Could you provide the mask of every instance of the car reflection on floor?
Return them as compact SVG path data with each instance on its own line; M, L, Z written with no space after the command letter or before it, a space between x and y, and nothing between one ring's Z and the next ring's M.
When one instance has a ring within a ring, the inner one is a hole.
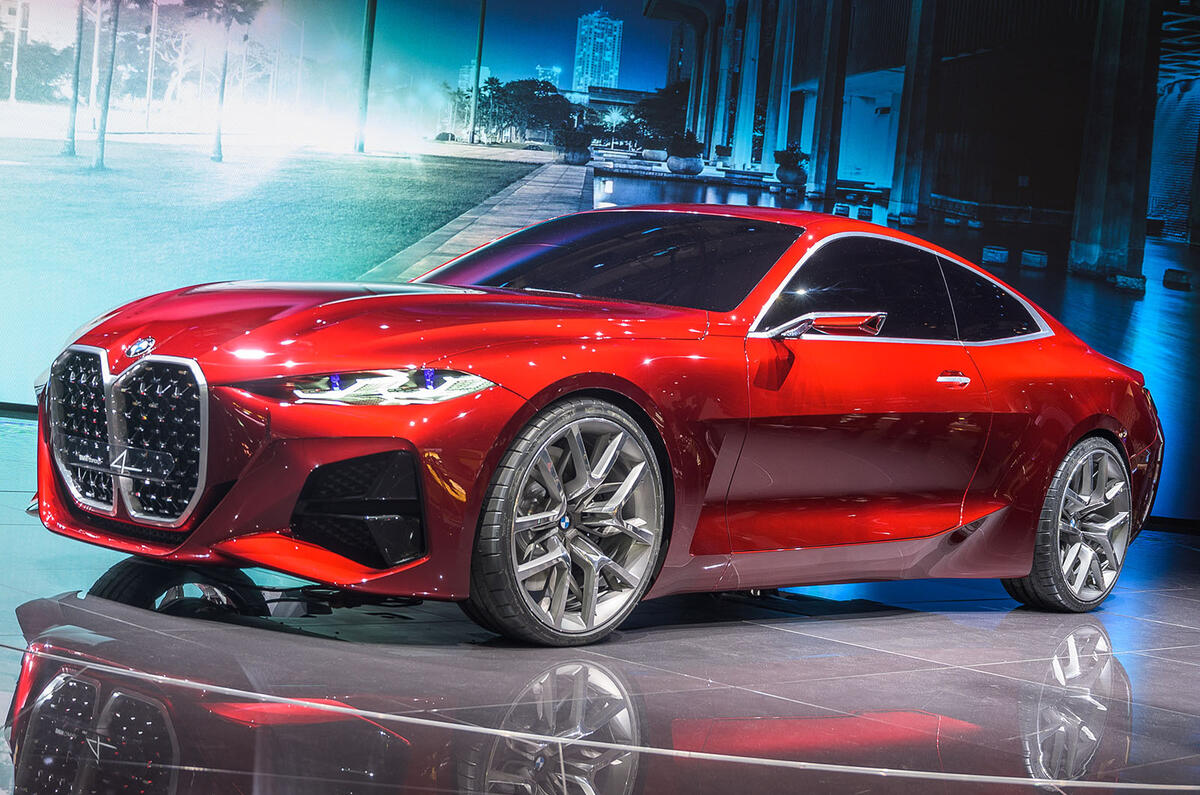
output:
M471 625L421 617L417 605L389 606L371 615L409 622L406 634L427 640L401 644L340 643L336 620L313 633L279 617L327 612L319 591L272 592L246 606L245 582L173 584L151 598L142 590L136 607L92 594L33 600L17 610L27 645L9 719L14 792L360 792L374 789L471 792L588 793L776 791L785 786L958 792L965 780L1002 790L1021 780L1113 781L1129 761L1132 689L1103 623L1093 615L1060 616L1040 647L1022 650L1041 670L1027 679L994 677L992 699L964 699L953 678L968 671L952 666L935 670L936 687L906 687L863 693L847 688L821 706L795 697L715 684L711 677L668 678L651 665L624 661L599 649L531 649L482 638L464 646ZM702 597L727 618L743 620L762 616L761 599ZM814 678L835 673L836 661L805 660ZM1018 611L999 622L1024 620ZM438 633L459 632L457 643Z

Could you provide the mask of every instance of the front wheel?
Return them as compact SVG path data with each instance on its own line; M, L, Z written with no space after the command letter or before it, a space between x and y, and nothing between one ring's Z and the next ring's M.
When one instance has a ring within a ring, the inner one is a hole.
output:
M1045 499L1037 533L1033 566L1029 576L1002 581L1012 598L1032 607L1063 612L1084 612L1096 608L1111 592L1121 571L1132 533L1131 484L1128 468L1119 449L1105 438L1089 437L1072 448L1058 468Z
M484 627L516 639L553 646L581 645L599 640L618 626L636 606L655 575L664 540L665 500L662 476L654 449L645 431L626 412L604 401L578 397L550 406L521 431L499 464L486 497L472 561L471 593L464 610Z

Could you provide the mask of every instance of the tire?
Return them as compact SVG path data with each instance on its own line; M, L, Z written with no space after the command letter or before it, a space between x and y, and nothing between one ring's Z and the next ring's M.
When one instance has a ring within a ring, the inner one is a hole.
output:
M461 611L472 621L484 629L495 634L503 634L499 627L493 624L485 614L475 608L469 599L456 602Z
M499 463L485 498L472 559L470 596L462 609L482 626L516 640L551 646L582 645L600 640L618 626L632 611L655 577L665 545L665 492L657 457L649 437L633 418L614 405L594 398L571 398L552 405L532 420L517 436Z
M175 601L184 601L182 590L190 584L203 591L201 599L240 615L264 617L269 616L269 610L261 591L245 573L238 569L219 567L195 567L133 557L119 562L108 570L88 591L89 595L107 599L143 609L170 612L170 604L160 604L160 599L171 599L173 590L179 589Z
M644 790L647 764L633 749L644 742L648 733L644 703L618 672L593 661L565 659L555 663L528 681L517 693L509 693L494 725L496 729L543 736L548 741L534 742L501 735L483 736L481 740L471 733L459 734L452 753L455 763L455 791L468 795L489 795L498 791L547 793L568 791L626 795ZM609 750L591 745L587 741L618 746ZM564 790L562 771L568 771L570 786Z
M1087 437L1071 449L1059 466L1052 480L1040 514L1031 572L1026 577L1002 580L1005 589L1016 600L1033 608L1061 612L1087 612L1099 606L1112 590L1120 574L1132 535L1131 481L1127 462L1121 451L1104 437Z

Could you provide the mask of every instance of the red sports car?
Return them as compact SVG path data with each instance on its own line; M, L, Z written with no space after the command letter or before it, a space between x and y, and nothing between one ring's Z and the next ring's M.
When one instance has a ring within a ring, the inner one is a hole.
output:
M192 286L138 300L95 320L55 359L40 400L39 497L41 520L56 532L144 556L184 562L267 567L351 590L456 601L483 626L525 641L564 645L595 641L615 629L642 598L681 592L920 577L996 577L1022 602L1054 610L1087 611L1107 597L1153 501L1162 457L1162 432L1141 374L1097 354L1046 313L982 270L949 252L892 229L820 214L759 208L685 205L595 211L559 218L501 238L404 285L241 283Z

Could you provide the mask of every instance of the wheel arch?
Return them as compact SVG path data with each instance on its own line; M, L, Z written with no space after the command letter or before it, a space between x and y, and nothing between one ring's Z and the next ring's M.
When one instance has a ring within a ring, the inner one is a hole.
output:
M1095 414L1078 423L1068 436L1067 442L1059 452L1059 460L1066 456L1069 451L1088 438L1102 438L1113 444L1122 454L1122 459L1128 472L1132 472L1134 455L1129 446L1129 432L1116 418L1106 414Z

